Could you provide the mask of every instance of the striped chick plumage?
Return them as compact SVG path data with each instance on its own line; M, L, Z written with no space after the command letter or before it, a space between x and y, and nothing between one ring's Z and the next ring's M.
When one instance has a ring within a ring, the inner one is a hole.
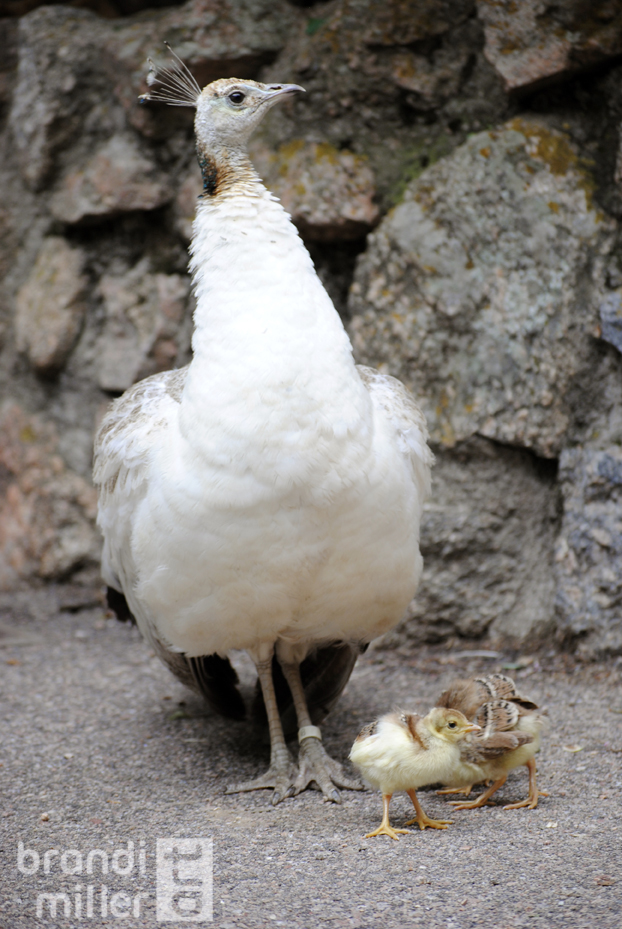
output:
M493 674L482 678L458 680L443 692L438 702L439 706L458 709L468 718L476 721L481 728L467 744L461 745L460 764L456 766L450 788L439 793L463 793L468 796L473 784L489 781L493 782L477 799L470 801L452 801L455 809L471 809L483 806L505 782L510 771L523 765L527 767L529 774L529 794L526 800L506 805L503 809L536 808L539 797L548 795L537 789L535 756L541 747L541 736L546 727L546 718L535 703L519 693L513 680L503 674Z

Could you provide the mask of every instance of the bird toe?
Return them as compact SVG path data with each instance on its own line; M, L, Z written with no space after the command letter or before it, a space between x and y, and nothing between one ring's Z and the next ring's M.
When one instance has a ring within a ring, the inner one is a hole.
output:
M271 765L263 775L240 784L228 787L225 791L226 795L263 789L273 789L272 804L276 805L283 800L294 795L295 787L295 767L291 762L286 765Z
M413 834L407 829L395 829L389 825L384 823L375 830L365 835L365 838L370 838L385 835L397 841L399 840L399 834Z
M295 786L296 794L315 784L321 791L325 800L330 802L341 803L341 796L337 788L361 790L362 786L357 782L347 778L343 771L342 766L328 755L319 739L312 737L303 740L300 745L299 772Z

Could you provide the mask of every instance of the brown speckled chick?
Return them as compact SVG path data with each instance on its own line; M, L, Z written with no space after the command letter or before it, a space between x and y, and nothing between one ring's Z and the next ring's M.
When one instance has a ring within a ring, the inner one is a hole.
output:
M526 800L506 805L503 809L536 808L539 797L549 795L537 789L535 755L540 749L542 731L546 728L546 718L535 703L519 694L513 679L501 674L493 674L485 677L454 682L439 698L438 705L459 710L469 719L475 720L482 729L467 742L461 745L461 765L455 768L453 787L438 793L460 793L469 794L473 784L492 780L492 784L475 801L453 801L455 809L470 809L480 807L504 784L509 771L524 764L529 772L529 794Z

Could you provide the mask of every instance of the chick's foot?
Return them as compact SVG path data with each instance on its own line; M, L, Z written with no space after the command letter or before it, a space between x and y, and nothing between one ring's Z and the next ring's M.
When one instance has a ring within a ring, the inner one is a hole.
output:
M395 829L388 824L383 822L377 829L365 835L365 838L369 838L378 836L385 835L395 840L399 840L399 834L411 834L410 830L406 829Z
M476 800L464 802L456 801L449 801L455 810L475 809L484 806L496 791L502 787L505 782L507 775L504 775L496 781L494 781Z
M488 799L482 799L483 795L475 800L466 802L460 801L450 801L450 804L453 806L454 810L464 810L481 808L486 805Z
M449 824L453 824L453 821L439 820L434 820L430 818L426 814L422 812L421 816L418 816L414 819L406 823L406 825L412 825L416 823L418 824L421 830L423 830L427 827L438 829L446 829Z
M548 797L548 793L541 791L537 788L536 769L536 764L534 759L530 759L526 764L529 774L529 792L526 800L504 806L505 810L524 808L535 809L538 804L538 800L539 796Z
M539 797L548 797L549 795L547 792L536 790L534 795L530 794L526 800L506 805L502 808L505 810L510 810L522 808L535 809L537 806Z
M416 822L422 831L427 827L439 829L446 829L449 824L453 824L453 821L435 820L429 818L422 808L417 797L414 788L407 791L415 809L416 814L416 818L406 823L406 825L412 825Z

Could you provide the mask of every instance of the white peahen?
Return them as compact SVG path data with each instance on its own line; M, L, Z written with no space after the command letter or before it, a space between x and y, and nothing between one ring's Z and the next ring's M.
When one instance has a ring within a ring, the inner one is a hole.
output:
M271 756L267 774L230 790L274 789L273 804L315 782L327 800L340 801L338 787L354 787L323 747L318 726L346 685L360 648L396 625L415 592L420 578L419 523L429 485L431 460L424 418L412 397L398 380L355 365L348 336L287 213L257 177L247 155L247 139L273 105L303 88L232 79L217 80L201 90L181 63L149 76L158 87L145 98L196 107L195 132L204 188L194 224L190 264L196 298L192 360L187 367L145 378L112 404L96 436L94 477L99 489L99 522L104 538L102 569L112 607L133 614L144 637L179 678L204 695L210 705L228 717L243 718L246 710L227 653L245 648L256 665L269 725ZM297 770L286 745L282 722L294 708L300 746Z

